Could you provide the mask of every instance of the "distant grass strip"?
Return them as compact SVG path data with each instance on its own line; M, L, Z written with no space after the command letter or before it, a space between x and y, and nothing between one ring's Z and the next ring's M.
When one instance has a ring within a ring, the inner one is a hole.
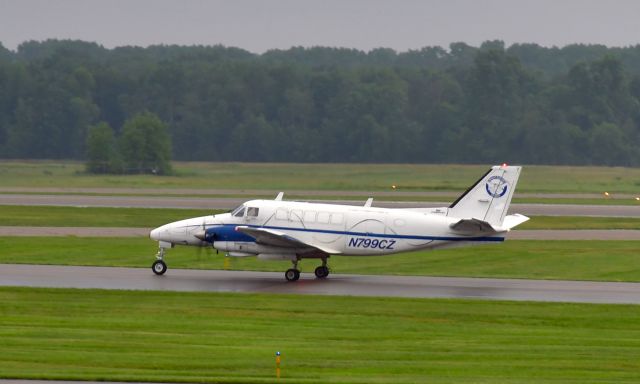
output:
M82 187L97 188L101 187L116 188L120 187L135 188L176 188L261 189L278 191L309 190L346 190L389 191L394 184L402 191L463 191L488 169L489 165L415 164L307 164L285 163L227 163L173 162L175 175L162 177L147 175L86 175L83 163L66 161L1 161L0 176L4 187L63 187L67 188ZM640 193L640 168L605 167L525 166L518 184L518 192L577 193L629 193Z
M329 263L334 273L451 276L550 279L620 281L640 281L640 265L638 258L639 241L524 241L511 240L501 244L418 252L380 257L359 257L333 256ZM157 247L156 243L146 238L46 238L0 237L0 263L47 264L140 267L148 268L153 261ZM284 271L291 266L289 262L260 261L255 258L228 258L210 249L179 246L167 252L166 260L170 268L254 270L261 271ZM299 264L303 272L311 272L320 263L316 260L304 260Z
M35 206L0 206L0 225L9 226L45 226L68 227L156 227L170 222L192 217L202 216L226 212L222 210L180 209L124 208L82 207Z
M275 382L274 351L282 352L282 382L306 383L637 383L640 379L640 306L427 299L367 298L248 294L0 288L0 378L177 382L254 383Z
M145 228L156 227L176 220L225 212L224 210L183 209L131 208L73 207L41 206L0 206L0 225L9 226L45 226L68 227L140 227ZM636 218L580 217L549 216L535 216L529 221L518 227L518 229L640 229L640 219Z
M363 202L372 195L375 196L375 201L398 202L439 202L447 206L458 196L446 195L415 196L403 194L376 196L374 191L370 194L365 193L360 195L335 193L337 192L328 190L326 194L313 194L285 193L285 199L292 200L310 201L319 200L334 200L353 201L356 206L359 201ZM0 191L0 195L5 194L42 195L89 196L147 197L206 198L243 198L247 200L254 199L271 199L275 198L275 193L267 194L261 192L253 194L241 193L216 193L195 195L171 193L106 193L84 192L4 192ZM603 205L640 206L640 202L634 198L612 198L574 197L570 198L560 197L526 197L520 198L517 192L512 203L524 204ZM461 194L463 190L458 191L451 191Z

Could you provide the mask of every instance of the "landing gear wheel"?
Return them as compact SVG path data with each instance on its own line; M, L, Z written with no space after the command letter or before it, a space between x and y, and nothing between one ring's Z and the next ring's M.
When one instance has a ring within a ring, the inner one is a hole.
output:
M329 274L329 268L326 266L320 266L315 269L315 274L318 279L322 279L327 277Z
M299 279L300 275L300 271L299 271L296 269L290 268L292 269L288 269L285 273L285 277L287 281L296 281Z
M166 263L162 260L157 260L152 264L152 268L153 272L157 275L162 275L166 272L167 268L167 267Z

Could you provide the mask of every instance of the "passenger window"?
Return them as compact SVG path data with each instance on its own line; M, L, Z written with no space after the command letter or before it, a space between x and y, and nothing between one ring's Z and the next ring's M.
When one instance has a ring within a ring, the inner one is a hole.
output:
M330 222L331 220L331 224L341 224L343 221L344 215L341 213L333 213L332 212Z
M330 215L328 212L319 212L317 216L317 219L318 223L327 224L329 223L329 219Z
M302 211L300 210L292 210L290 211L289 220L292 221L300 221L302 218Z
M305 211L304 214L304 222L307 223L311 223L315 222L316 218L316 212L314 211Z
M277 220L287 220L288 218L288 211L285 209L284 209L281 208L276 211L276 216L275 216Z
M231 214L236 217L240 217L244 216L245 208L246 207L241 207L241 209L237 209Z
M249 207L247 210L247 216L250 217L257 217L259 212L259 208L255 207Z

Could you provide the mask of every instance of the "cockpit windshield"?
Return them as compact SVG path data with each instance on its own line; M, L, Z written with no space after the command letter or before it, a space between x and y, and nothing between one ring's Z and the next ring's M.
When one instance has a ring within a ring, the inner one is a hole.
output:
M244 216L245 207L244 205L240 205L231 212L231 215L235 217L240 217Z

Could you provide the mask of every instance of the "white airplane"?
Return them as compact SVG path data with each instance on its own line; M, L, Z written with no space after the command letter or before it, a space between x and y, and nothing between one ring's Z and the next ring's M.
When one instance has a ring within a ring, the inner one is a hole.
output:
M320 259L323 264L315 269L315 276L321 279L330 275L326 260L331 256L373 256L467 244L503 242L508 230L530 219L520 214L506 215L522 168L519 166L494 166L448 207L438 208L397 209L377 208L371 206L373 199L369 198L363 206L284 201L282 192L273 200L250 200L228 213L192 218L167 224L151 231L150 238L159 242L159 250L151 270L161 276L168 268L163 260L166 249L179 245L210 246L233 257L255 256L263 260L290 260L294 265L284 273L287 281L297 281L300 276L298 261L308 258Z

